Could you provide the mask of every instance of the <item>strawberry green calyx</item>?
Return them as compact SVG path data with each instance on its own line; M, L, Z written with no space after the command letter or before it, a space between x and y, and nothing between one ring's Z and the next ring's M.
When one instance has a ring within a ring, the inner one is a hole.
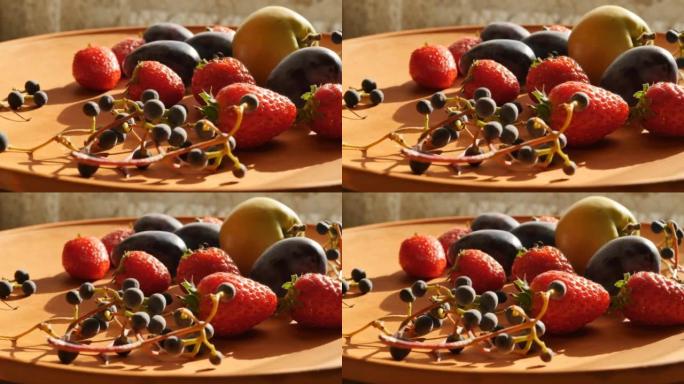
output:
M282 287L286 292L285 296L279 298L277 313L280 314L288 312L297 305L297 297L299 293L295 287L295 283L297 282L298 278L297 274L293 274L290 281L283 283Z
M618 293L611 298L610 310L618 312L622 310L629 302L629 290L627 286L627 283L632 274L628 273L625 273L623 279L616 281L614 285L619 289Z
M315 95L319 87L315 85L312 85L309 92L304 93L301 97L305 102L305 105L299 110L298 117L299 122L309 122L314 120L317 114L318 107L320 103L316 98Z
M525 280L520 279L516 279L513 283L518 292L512 296L517 301L518 305L524 309L527 314L531 313L534 293L530 288L528 284Z
M631 118L643 118L648 116L650 112L650 101L646 95L650 87L649 84L644 84L642 90L638 91L634 94L634 98L637 100L637 104L632 108L631 113Z
M193 314L198 315L199 313L199 306L200 300L199 293L195 285L191 282L185 281L181 282L180 286L188 293L181 298L181 299L187 309L188 308Z
M216 124L218 120L218 110L219 106L216 100L212 94L205 92L201 92L200 96L205 104L204 106L200 107L200 110L203 115L213 123Z
M537 116L549 124L552 111L552 107L551 103L549 99L545 93L539 90L536 90L532 93L535 100L536 104L532 105L532 109L536 112Z

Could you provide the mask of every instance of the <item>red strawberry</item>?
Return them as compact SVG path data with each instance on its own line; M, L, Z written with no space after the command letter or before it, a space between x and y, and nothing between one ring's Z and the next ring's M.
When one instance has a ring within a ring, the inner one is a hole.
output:
M532 65L527 75L526 84L529 96L534 100L533 92L537 91L548 94L553 88L560 84L570 81L576 81L586 83L590 83L588 76L575 60L567 56L558 56L536 61Z
M441 244L444 250L445 254L448 254L449 249L451 245L462 237L470 233L471 232L470 228L460 227L455 227L445 232L439 236L438 240Z
M673 137L680 137L684 136L684 111L682 107L684 104L684 87L673 83L665 82L661 82L649 87L644 91L639 92L637 97L639 101L637 108L638 113L642 126L650 132L657 135Z
M215 293L221 284L226 283L233 285L235 289L235 296L232 300L220 303L217 313L211 322L217 336L221 337L238 335L247 331L267 319L275 312L277 305L277 297L268 287L250 279L230 273L218 272L205 277L196 288L199 296L199 317L205 319L211 311L212 305L209 295Z
M491 256L479 250L473 249L465 249L460 252L454 261L454 264L449 273L449 280L453 281L460 276L467 276L471 279L473 289L479 294L488 291L497 291L501 289L506 281L506 275L502 266Z
M452 54L457 68L459 68L459 63L462 56L471 49L480 43L481 43L481 39L478 37L471 36L473 37L464 37L458 40L449 46L449 50ZM460 72L460 68L458 73L464 74Z
M249 83L237 83L224 87L216 96L216 101L218 105L218 127L225 132L229 132L233 129L237 115L235 111L234 106L239 104L241 99L244 95L251 94L257 97L259 104L256 110L244 114L241 127L235 135L238 149L250 149L263 145L292 126L298 113L294 104L286 97L264 88Z
M237 266L226 252L218 248L212 247L197 250L192 253L181 258L178 267L176 277L176 281L180 282L187 281L194 284L198 283L206 276L216 272L226 272L240 275L240 272Z
M66 272L72 277L80 280L93 281L98 280L104 277L110 268L110 259L104 244L96 237L89 236L87 237L78 237L65 243L62 254L62 264Z
M411 56L409 66L409 71L412 78L417 84L428 89L439 90L449 88L454 82L458 74L455 60L453 56L446 47L439 45L426 45L415 50Z
M326 84L320 87L312 86L311 91L301 96L306 100L306 104L300 112L300 116L303 121L307 122L312 131L323 137L331 139L341 139L342 135L342 123L341 119L342 103L342 88L340 84Z
M475 90L482 87L488 88L497 104L501 105L515 100L520 92L520 86L518 81L514 74L504 66L492 60L477 60L471 66L463 83L463 92L465 97L469 99L473 98Z
M121 78L121 69L116 56L110 48L90 46L76 53L73 60L72 67L72 73L75 80L84 88L96 91L108 91L115 88Z
M550 283L557 280L565 283L566 293L559 299L551 298L546 312L541 319L545 324L547 332L551 334L563 334L576 331L605 313L610 305L610 297L608 293L601 285L576 274L562 271L547 271L537 276L530 285L530 289L534 296L532 300L532 315L536 317L541 308L543 301L542 297L535 293L548 291Z
M551 128L557 130L561 128L566 118L566 113L561 104L570 102L573 95L579 92L586 94L590 102L586 108L574 111L570 125L565 132L568 146L584 146L596 143L606 136L625 124L629 115L629 108L627 103L619 96L604 89L585 83L572 81L564 83L555 87L548 96L549 103L543 103L537 106L538 115L551 123Z
M115 248L124 240L133 234L134 234L134 230L130 228L120 228L109 233L101 238L101 240L105 247L109 256L111 256Z
M511 274L513 279L519 279L527 281L532 281L538 275L544 272L553 270L574 273L573 267L559 249L551 246L543 246L529 249L516 257L512 265Z
M294 279L294 283L290 282L284 286L288 291L285 301L292 317L297 323L305 327L318 328L341 328L342 322L342 289L339 281L322 274L308 273Z
M205 61L198 65L194 72L191 86L192 94L199 103L203 105L204 101L200 94L204 92L215 95L226 86L235 83L245 83L256 84L255 80L246 67L239 61L233 58L220 58L209 61Z
M112 51L116 56L120 67L123 68L123 62L127 56L145 43L144 39L137 37L132 37L124 40L118 43L112 47ZM125 74L122 73L122 76L125 77Z
M430 279L441 276L445 270L447 265L446 256L441 244L434 236L424 235L415 235L404 240L400 246L399 255L399 261L402 268L407 274L415 278Z
M618 299L622 313L631 321L638 324L663 326L684 324L684 286L676 281L660 274L648 271L642 271L628 277L626 281L620 282L621 288Z
M138 280L140 284L140 288L146 295L150 295L154 293L162 293L167 291L171 283L171 276L165 265L155 257L143 251L132 251L125 254L122 258L115 272L115 282L120 287L126 278L134 278Z
M185 87L181 78L171 69L160 62L152 61L145 61L138 64L133 73L126 92L129 98L137 101L141 99L142 94L145 90L152 89L156 90L159 94L160 99L167 107L171 107L181 101L185 94Z

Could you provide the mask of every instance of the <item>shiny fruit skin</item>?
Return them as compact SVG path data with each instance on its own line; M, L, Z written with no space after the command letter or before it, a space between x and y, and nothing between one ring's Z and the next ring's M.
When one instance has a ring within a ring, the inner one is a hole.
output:
M104 244L97 238L91 236L89 237L78 237L65 243L62 253L62 264L66 272L73 278L86 281L95 281L104 277L109 270L110 266L110 259Z
M468 276L471 280L473 289L479 294L488 291L496 291L501 289L506 281L506 273L500 263L488 254L479 250L473 249L464 249L458 253L454 261L454 265L449 272L449 280L454 281L460 276Z
M553 298L549 300L548 310L542 319L549 334L566 334L576 331L605 313L610 305L610 295L601 285L576 274L560 271L548 271L537 276L530 284L530 288L534 293L547 291L550 283L556 280L563 282L566 287L565 295L559 299ZM542 297L536 293L533 299L532 316L536 317L542 307Z
M569 147L578 147L587 146L597 143L609 134L624 126L629 116L629 106L621 97L605 89L581 82L573 81L557 85L548 96L552 107L550 120L552 129L557 130L562 127L567 115L562 104L569 102L574 94L580 91L589 97L590 103L585 109L573 111L573 116L570 124L564 133Z
M493 212L491 213L487 213L481 214L474 218L470 225L471 231L477 231L483 229L497 229L506 231L510 231L517 227L520 224L517 220L510 216L502 213Z
M174 232L182 227L182 223L173 217L162 213L151 213L142 216L134 223L133 228L136 233L138 232L151 231L153 230L169 232Z
M129 228L122 228L113 231L102 237L101 240L110 256L113 254L115 248L124 240L134 234L133 230Z
M545 272L553 270L574 273L574 269L565 257L557 248L550 246L535 246L516 257L512 267L511 274L511 279L521 279L527 281L531 281L537 276Z
M115 273L115 280L119 289L127 278L133 278L139 281L141 291L146 295L151 295L155 293L162 293L167 291L172 281L171 276L168 269L154 256L142 251L133 251L125 254L121 260L120 264Z
M144 61L139 63L133 72L132 77L128 85L126 92L126 97L136 101L141 100L143 92L149 89L153 89L158 92L160 99L166 107L170 107L181 101L185 95L185 86L181 78L169 67L159 62L153 61Z
M655 272L639 272L629 277L620 294L623 303L622 312L632 323L653 326L668 326L684 324L684 286L672 279Z
M530 248L539 244L544 245L555 246L555 232L557 223L553 223L541 221L530 221L521 224L510 232L517 237L525 248Z
M342 324L342 293L341 282L323 274L313 273L307 273L296 280L293 286L293 303L290 313L292 317L299 325L312 328L335 329L341 328Z
M292 127L296 118L297 110L294 104L286 97L270 90L246 83L234 83L223 88L215 97L218 104L218 128L225 132L229 132L233 129L237 116L234 106L239 104L243 96L251 94L257 97L259 104L256 110L244 114L241 127L234 135L239 150L256 148L265 144L283 132Z
M463 96L470 99L474 97L475 91L480 88L486 88L490 90L491 96L498 105L514 101L518 96L520 92L520 85L514 74L503 65L495 61L486 59L475 61L470 67L466 76L463 82Z
M659 136L668 137L684 137L684 111L681 107L684 103L684 87L673 83L659 83L649 87L643 96L637 108L639 120L642 126L651 133Z
M198 53L201 59L207 60L211 60L217 57L232 57L232 44L234 33L216 32L209 31L196 34L185 42L192 46Z
M295 225L302 225L301 221L293 210L279 201L265 197L256 197L245 201L234 207L222 225L220 235L220 247L231 256L242 272L246 273L251 270L254 263L268 247L285 237L288 230Z
M212 319L211 323L214 328L216 336L221 337L234 336L245 332L269 318L275 312L277 305L277 297L269 288L250 279L234 274L222 272L218 272L203 278L197 286L197 290L200 296L199 317L204 320L211 311L212 305L209 295L215 293L219 285L223 283L230 283L235 289L235 296L232 300L220 302L216 316Z
M173 232L184 241L188 249L195 250L203 246L208 247L219 247L219 237L221 224L205 222L196 222L187 224Z
M628 225L638 223L632 214L627 208L615 201L602 196L590 196L576 202L565 211L556 227L556 245L568 259L578 273L584 273L587 263L597 250L610 240L628 234L622 230Z
M633 274L640 271L660 272L661 264L659 251L651 241L643 237L637 236L627 236L614 239L603 245L591 258L588 262L584 275L591 280L600 284L611 294L616 294L619 290L614 284L623 279L626 273Z
M211 60L206 63L201 63L195 70L192 80L191 87L191 91L195 99L201 105L206 104L200 95L204 92L215 96L226 86L236 83L246 83L255 84L255 80L244 65L236 59L228 57Z
M519 24L503 21L505 22L494 22L490 23L480 32L480 36L483 41L495 40L496 39L522 40L530 35L530 32Z
M277 242L264 251L254 264L249 275L254 280L266 285L281 298L286 292L282 285L290 280L293 275L301 276L306 273L326 274L327 261L323 247L318 243L306 237L295 237L283 239Z
M448 48L454 58L455 63L458 69L459 63L461 58L464 54L475 46L483 41L478 37L464 37L451 44ZM459 74L465 74L459 70Z
M196 250L190 254L184 256L179 263L176 275L176 281L180 283L186 281L196 285L205 277L216 272L225 272L240 275L240 271L229 255L224 251L219 248L203 248Z
M587 73L592 83L597 84L600 80L606 68L623 52L635 46L635 42L642 34L651 32L647 24L637 15L621 7L612 5L604 5L596 8L584 15L572 30L568 43L568 54L577 61Z
M167 268L171 274L175 274L179 260L186 252L187 248L182 239L170 232L160 231L147 231L134 234L123 241L116 247L112 255L112 261L114 266L118 266L119 262L124 254L129 251L143 251L152 255L160 260Z
M77 52L73 59L72 68L72 73L77 83L87 89L97 91L108 91L115 88L121 78L122 73L116 56L110 48L88 46L89 47Z
M469 228L459 227L455 227L445 232L438 237L438 240L441 244L445 252L445 256L447 254L451 245L467 234L471 233L471 230Z
M272 71L267 78L266 87L282 95L287 96L299 109L305 104L301 96L310 91L312 85L320 86L329 83L338 84L342 82L342 63L338 54L326 47L306 47L293 52L283 59Z
M147 43L155 41L166 40L185 41L193 36L193 33L183 26L175 23L165 22L153 24L143 32L143 38Z
M522 42L529 46L534 52L536 57L544 59L553 56L567 56L568 52L568 40L570 32L551 31L547 30L535 32L522 40Z
M415 235L406 239L401 243L399 253L399 263L402 269L410 276L423 279L431 279L441 276L447 266L447 262L445 254L440 242L435 237L427 235Z
M637 105L637 100L634 96L635 93L642 90L644 84L652 85L661 82L677 83L679 70L672 54L665 49L657 46L642 46L633 48L624 52L613 61L605 71L600 81L601 87L619 95L631 106Z
M412 79L420 86L427 89L436 90L440 90L448 88L453 84L458 74L456 64L452 55L446 47L439 45L426 45L418 48L412 52L409 63L409 73Z
M307 35L316 34L316 30L309 21L301 15L287 8L278 6L267 6L253 13L245 20L237 31L233 41L233 56L242 62L250 71L259 85L265 85L269 75L276 66L287 56L296 50L304 47L303 42Z
M476 60L492 60L501 64L514 74L521 85L525 84L527 74L529 69L536 57L531 48L522 42L515 40L496 39L483 42L474 47L463 55L459 63L459 71L467 74L471 66Z
M476 231L464 236L453 244L450 248L447 256L451 264L460 251L467 249L476 249L480 250L494 258L504 269L508 274L515 258L522 248L522 245L517 237L506 231L494 229L485 229Z
M135 50L144 44L146 42L141 38L128 38L113 46L112 49L113 52L116 56L120 66L120 68L123 68L123 64L126 57Z
M157 61L167 66L180 76L186 86L190 84L191 82L195 67L200 63L200 57L196 50L187 43L179 41L162 40L145 44L134 51L126 57L122 70L128 78L132 77L133 73L139 62L146 61Z
M560 56L550 58L534 63L528 73L526 85L528 94L532 100L536 100L533 92L541 92L548 95L556 86L571 81L589 83L589 78L576 61L568 56Z

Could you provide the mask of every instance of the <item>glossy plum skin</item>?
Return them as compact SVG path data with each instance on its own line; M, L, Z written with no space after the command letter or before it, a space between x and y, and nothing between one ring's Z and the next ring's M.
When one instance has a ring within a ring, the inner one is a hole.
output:
M621 96L631 107L637 103L634 94L642 89L644 84L651 85L658 82L677 82L678 68L675 60L672 54L663 48L656 46L641 46L626 51L616 58L605 71L600 82L601 86Z
M286 96L299 108L305 104L300 96L310 91L312 85L321 85L329 83L340 84L342 79L342 65L340 57L332 50L322 47L306 47L293 52L280 62L272 71L267 81L267 88Z
M451 245L447 257L450 264L452 264L455 257L461 250L468 249L478 249L488 254L498 261L503 267L507 274L509 273L513 262L519 251L523 248L521 242L512 234L506 231L494 229L484 229L469 233Z
M461 73L467 73L473 61L487 59L493 60L503 65L511 71L516 77L521 85L525 83L528 71L536 57L534 51L527 45L520 41L514 40L496 39L483 42L477 45L463 55L459 63L459 69Z
M512 22L492 22L483 29L480 34L482 41L486 41L498 39L521 40L530 35L529 31L520 25Z
M655 245L648 239L638 236L627 236L614 239L602 246L592 257L587 264L585 272L586 277L602 285L609 293L614 294L618 292L615 282L623 279L625 273L635 273L639 271L645 271L660 272L661 261L659 252Z
M519 225L519 222L511 216L501 213L485 213L478 216L472 221L470 226L472 231L475 231L483 229L497 229L507 231L511 231Z
M277 242L264 251L254 264L250 273L250 278L263 284L268 286L281 298L286 292L282 287L283 284L291 280L291 275L301 275L307 273L319 273L324 274L326 270L327 261L324 250L320 244L308 238L302 237L294 237L281 240Z
M133 228L135 232L139 232L155 230L170 232L174 232L182 227L184 225L174 217L160 213L150 213L141 217L134 223Z
M158 23L151 26L143 33L143 39L147 42L170 40L173 41L185 41L193 36L192 32L183 26L175 23L163 22L165 23Z
M547 58L553 55L558 56L568 56L568 40L570 33L568 32L552 31L538 31L521 40L521 41L530 47L538 58Z
M147 252L161 261L168 269L172 276L176 276L175 275L179 261L183 255L188 250L182 239L173 233L162 231L147 231L134 234L123 241L116 247L112 255L112 262L116 267L126 252L135 250Z
M183 41L173 41L163 40L145 44L140 47L127 56L124 62L123 71L131 79L134 70L138 63L142 61L157 61L169 67L180 76L186 86L191 82L195 67L199 64L201 59L195 48Z
M200 222L193 222L185 225L174 232L178 236L184 241L188 249L195 250L201 247L220 247L219 240L220 228L221 228L220 224Z
M540 244L542 245L555 246L555 235L556 223L552 223L539 221L530 221L521 224L510 232L517 237L525 248L530 248Z
M233 34L224 32L203 32L198 34L185 41L197 51L201 59L207 60L211 60L216 57L232 57L232 45L234 33Z

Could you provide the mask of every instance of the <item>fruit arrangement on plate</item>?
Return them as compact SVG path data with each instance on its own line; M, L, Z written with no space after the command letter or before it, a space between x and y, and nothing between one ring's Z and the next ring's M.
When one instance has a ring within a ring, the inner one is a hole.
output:
M324 334L322 330L339 330L341 326L342 285L340 280L342 229L340 222L320 221L314 228L307 228L292 209L274 199L257 197L245 201L235 207L225 220L208 217L184 224L173 217L159 213L142 216L129 226L114 230L100 238L82 233L64 241L60 262L69 279L70 290L53 292L54 300L64 300L73 309L25 326L26 330L14 335L0 335L0 341L15 350L23 349L24 338L39 332L46 334L48 344L62 364L71 364L80 355L90 356L99 364L112 364L116 359L145 353L161 361L183 361L203 357L215 365L250 341L263 322L269 319L285 323L279 327L297 327L299 335L308 335L312 341ZM41 291L41 282L48 279L31 280L28 270L17 270L14 280L0 280L0 299L15 311L13 316L21 316L23 299ZM217 348L216 341L231 337L230 350ZM278 338L262 330L259 337Z
M684 34L673 29L659 36L637 15L622 7L608 5L596 8L584 15L572 29L558 25L529 30L511 22L492 22L478 31L478 36L461 36L450 45L433 43L429 39L445 41L448 30L409 31L403 33L427 40L423 45L414 47L401 72L409 82L384 89L385 98L395 102L420 98L413 106L415 117L410 116L409 104L399 104L398 110L377 112L386 120L388 112L399 125L383 135L362 140L362 135L352 135L354 142L346 138L343 147L348 152L360 150L359 163L395 163L391 169L407 163L415 176L425 174L433 164L446 166L447 170L435 169L434 175L460 175L470 169L480 173L482 163L493 163L484 175L524 173L533 175L560 168L568 179L581 167L595 168L590 154L609 151L605 138L614 132L630 130L639 135L672 138L684 137L684 126L679 107L684 99L684 89L679 84L679 68L684 67ZM357 89L348 89L344 96L347 113L357 113ZM349 115L349 128L358 126L373 118L374 109L368 108L364 117ZM383 154L397 145L399 150L398 156ZM586 155L579 164L572 158L577 152ZM491 171L495 167L505 167L506 171ZM426 98L425 91L437 92Z
M115 90L124 78L127 83L124 94L106 94L82 104L83 122L79 129L86 134L82 144L75 141L73 126L30 148L11 145L8 135L0 133L0 152L11 151L32 155L49 144L62 145L77 165L80 176L90 178L102 167L117 169L126 177L133 168L142 171L159 162L174 168L185 166L216 171L225 163L237 179L244 177L249 167L239 160L236 152L262 148L283 132L301 125L301 137L308 136L311 130L321 140L341 141L341 59L336 52L318 44L324 37L301 15L285 7L269 6L254 12L235 30L224 26L208 27L207 31L195 34L184 26L172 23L161 23L150 26L138 37L128 37L111 48L98 45L95 36L90 45L74 53L72 67L62 69L72 72L74 80L83 90L100 93ZM19 111L30 98L38 107L48 100L44 91L29 93L26 100L19 91L12 91L7 107ZM329 37L336 45L341 43L342 35L338 30Z
M684 323L684 296L680 250L684 232L674 220L660 219L641 225L624 205L603 196L589 196L574 203L559 218L547 216L517 219L502 213L486 213L460 222L443 233L430 232L430 228L443 228L455 220L438 220L362 227L347 239L347 262L368 269L351 271L374 279L376 289L364 297L345 297L343 334L346 340L345 361L384 364L392 360L407 360L411 368L430 366L450 372L464 364L485 363L477 372L485 374L489 368L520 372L538 364L531 356L540 356L543 369L582 371L582 361L572 360L590 353L594 340L609 339L618 334L628 339L673 342L668 337ZM382 260L370 261L354 255L360 248L348 249L356 241L364 241L364 232L395 254L393 260L383 255ZM609 363L599 363L590 366L596 370ZM521 359L512 365L495 363ZM401 233L415 233L400 241ZM557 366L550 362L557 356L561 361ZM587 348L582 354L575 348Z

